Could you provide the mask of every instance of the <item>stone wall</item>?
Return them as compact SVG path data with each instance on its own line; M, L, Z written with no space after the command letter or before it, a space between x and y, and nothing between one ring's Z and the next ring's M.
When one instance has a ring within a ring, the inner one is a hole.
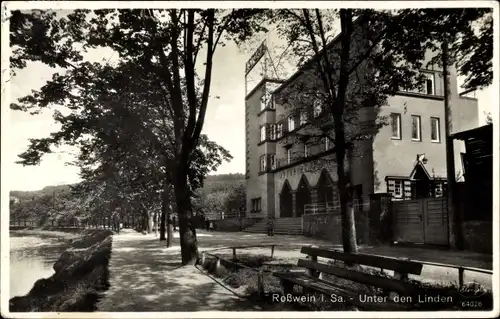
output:
M306 236L322 239L328 240L332 242L332 244L342 244L342 237L341 220L340 215L336 214L317 214L313 215L303 215L303 234Z
M230 232L235 231L239 231L243 229L247 228L253 225L259 221L263 219L261 218L225 218L227 219L223 219L212 221L214 226L217 231L225 231ZM241 223L241 228L240 226Z
M492 254L493 249L492 240L493 237L492 228L493 227L492 222L486 221L468 221L462 223L462 228L464 240L464 249L467 250L482 253L487 253Z
M336 245L342 245L342 231L341 218L340 214L317 214L313 215L303 215L303 232L304 236L327 240ZM367 244L368 236L366 227L367 223L366 218L363 212L355 213L356 232L357 242L359 244Z

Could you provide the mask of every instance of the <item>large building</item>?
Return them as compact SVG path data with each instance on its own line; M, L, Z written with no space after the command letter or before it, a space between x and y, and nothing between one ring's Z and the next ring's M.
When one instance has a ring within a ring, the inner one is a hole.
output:
M286 99L295 90L303 90L304 85L311 81L311 70L307 66L287 79L263 78L246 96L246 157L247 217L300 217L308 207L319 206L327 202L330 207L338 206L336 163L332 140L327 137L306 140L299 138L301 130L305 130L309 122L328 115L321 103L314 103L307 113ZM370 194L388 193L395 199L404 199L442 196L446 180L444 91L442 69L436 65L420 71L426 76L424 87L413 92L402 91L388 98L387 103L374 112L372 107L358 109L356 114L357 126L361 123L374 123L383 118L388 120L371 138L358 142L347 155L345 166L350 176L350 182L354 187L354 195L358 202L369 203ZM453 66L450 70L450 104L452 108L452 133L467 130L478 126L478 108L476 99L459 95L456 70ZM461 155L464 151L464 146L455 141L455 158L457 179L463 174ZM261 47L251 63L263 55ZM357 38L357 45L363 47L364 39ZM433 53L429 52L425 62L430 61ZM358 78L357 82L362 82L364 78ZM367 204L362 210L368 210ZM321 91L320 84L316 90Z

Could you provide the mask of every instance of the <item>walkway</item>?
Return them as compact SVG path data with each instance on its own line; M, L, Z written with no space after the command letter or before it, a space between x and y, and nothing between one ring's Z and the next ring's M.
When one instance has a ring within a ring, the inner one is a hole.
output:
M255 306L245 300L240 299L204 274L194 266L181 266L180 249L177 241L172 248L165 248L165 242L161 242L153 235L144 235L126 230L119 234L114 236L110 264L110 287L98 304L98 312L150 312L201 311L243 311L260 310Z

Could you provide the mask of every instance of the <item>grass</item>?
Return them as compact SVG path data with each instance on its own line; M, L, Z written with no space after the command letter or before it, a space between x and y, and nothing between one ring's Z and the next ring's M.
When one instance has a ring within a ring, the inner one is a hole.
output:
M107 230L84 230L80 239L72 241L71 246L65 251L54 265L55 272L50 278L38 280L26 296L12 298L9 303L10 312L90 312L96 310L96 305L102 293L109 288L109 276L108 267L112 242L112 233Z
M233 288L243 288L244 295L253 302L266 307L269 311L290 310L319 311L351 311L356 309L347 303L329 302L330 297L315 293L307 294L313 297L305 302L283 303L279 304L273 301L273 294L281 294L281 285L279 280L270 273L263 273L263 277L265 296L259 295L257 286L258 280L257 272L221 260L221 265L216 269L216 258L207 258L203 267L210 273L222 279L224 283ZM450 311L473 310L493 310L493 298L491 290L486 289L476 282L465 284L460 290L457 283L429 283L416 280L408 280L416 289L416 294L411 297L412 310L429 311L446 310ZM272 264L269 263L271 257L262 255L241 255L234 261L258 270L280 272L301 268L281 265L274 260ZM337 285L346 286L353 289L361 294L384 296L388 295L382 289L347 280L330 275L324 274L323 279ZM329 264L387 278L392 278L391 274L374 268L362 267L358 265L349 266L337 261L330 261ZM302 288L294 286L294 294L304 294ZM439 297L439 301L429 301L429 297L435 300ZM227 259L231 258L223 256Z

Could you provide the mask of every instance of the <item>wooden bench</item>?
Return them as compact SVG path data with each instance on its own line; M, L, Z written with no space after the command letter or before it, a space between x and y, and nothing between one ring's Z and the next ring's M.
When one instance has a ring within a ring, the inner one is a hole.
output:
M407 282L409 274L421 275L423 264L416 262L380 256L356 253L352 254L326 248L305 246L301 248L301 253L308 255L307 259L299 259L298 266L306 268L306 272L282 272L272 274L280 279L282 287L282 294L286 295L293 294L293 286L302 286L304 294L315 292L326 295L325 302L329 302L332 295L337 296L337 301L342 300L358 308L366 310L408 310L412 305L407 296L416 302L416 287ZM326 263L318 262L318 257L339 261L352 265L375 267L379 270L394 270L394 277L390 278L343 267ZM356 282L364 285L381 288L384 293L379 295L365 293L354 288L350 282ZM324 274L344 279L345 284L334 283L324 279Z

